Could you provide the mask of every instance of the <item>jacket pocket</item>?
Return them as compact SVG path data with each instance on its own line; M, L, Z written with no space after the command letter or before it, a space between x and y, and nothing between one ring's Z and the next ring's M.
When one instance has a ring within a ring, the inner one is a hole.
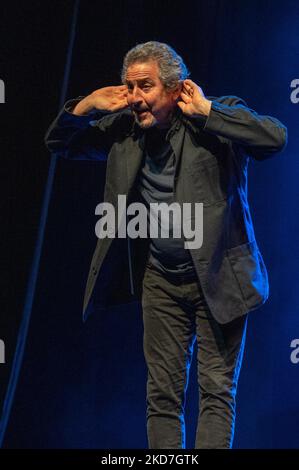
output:
M265 302L269 295L268 277L266 268L260 252L257 245L256 241L252 241L227 250L227 255L233 271L240 288L244 301L248 309L252 310Z
M193 161L191 165L188 168L188 172L193 183L194 189L198 202L202 202L206 206L212 205L221 201L225 201L227 198L227 187L228 185L226 180L224 168L219 164L217 159L213 157L205 159L201 159L197 161Z

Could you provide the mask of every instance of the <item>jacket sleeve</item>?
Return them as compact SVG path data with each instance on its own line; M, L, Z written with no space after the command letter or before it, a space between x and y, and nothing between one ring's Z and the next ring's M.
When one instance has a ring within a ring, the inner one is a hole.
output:
M284 149L287 143L287 128L277 119L270 116L260 115L255 111L247 107L246 103L241 98L234 96L224 96L224 97L213 99L209 116L201 122L203 130L209 133L221 136L243 147L243 150L249 155L258 160L263 160Z
M109 137L109 124L111 124L112 114L106 114L98 111L88 115L78 116L71 113L76 105L83 97L79 97L76 99L70 100L66 102L63 108L47 130L45 137L45 144L50 151L65 158L79 160L106 160L108 151L111 144Z

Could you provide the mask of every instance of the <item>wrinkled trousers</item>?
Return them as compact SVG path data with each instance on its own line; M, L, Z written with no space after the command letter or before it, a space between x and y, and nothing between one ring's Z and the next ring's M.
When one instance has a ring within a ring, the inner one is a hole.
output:
M166 275L159 272L151 263L147 262L143 283L142 304L144 329L143 348L148 371L146 397L147 403L146 411L148 444L149 448L156 449L162 448L166 449L185 448L185 421L184 416L189 373L194 343L197 341L197 367L199 394L199 412L195 443L195 448L232 448L236 411L236 395L238 379L243 355L248 314L225 324L219 324L212 316L203 295L198 279L182 275Z

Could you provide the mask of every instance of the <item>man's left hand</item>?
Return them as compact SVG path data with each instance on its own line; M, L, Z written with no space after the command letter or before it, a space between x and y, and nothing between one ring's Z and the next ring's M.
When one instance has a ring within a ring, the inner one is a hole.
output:
M212 101L206 99L202 90L196 83L189 79L185 79L183 83L182 89L179 100L176 104L179 106L183 113L191 117L197 117L201 115L208 116L210 112Z

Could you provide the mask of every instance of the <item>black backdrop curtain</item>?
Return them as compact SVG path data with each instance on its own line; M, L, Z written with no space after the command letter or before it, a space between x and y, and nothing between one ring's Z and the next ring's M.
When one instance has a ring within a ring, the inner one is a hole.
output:
M239 387L235 447L256 448L297 447L299 440L298 422L299 412L296 382L299 367L290 361L290 342L299 335L299 302L296 295L298 250L297 181L299 166L295 155L298 144L298 106L290 101L290 82L298 76L299 44L298 40L299 8L295 1L238 0L186 1L105 1L80 3L67 98L83 95L103 86L120 83L120 70L124 53L137 43L152 40L170 43L184 59L193 79L210 96L233 94L242 97L248 105L262 114L273 114L289 127L289 145L286 152L270 161L251 163L249 173L249 192L257 238L269 270L271 296L267 304L250 316L246 349ZM102 163L58 161L57 164L26 350L3 447L46 448L109 448L146 447L145 420L145 393L146 371L142 351L142 329L140 305L115 309L93 317L83 326L81 319L83 292L90 260L96 240L94 233L96 203L101 202L105 169ZM0 105L2 122L1 152L7 173L3 178L1 263L3 304L0 322L0 339L5 341L6 363L0 365L0 403L3 403L11 370L37 232L50 158L43 142L45 131L57 112L67 50L74 2L51 1L9 2L2 12L0 77L6 84L6 103ZM192 447L197 409L196 369L193 361L188 393L187 418L187 446Z

